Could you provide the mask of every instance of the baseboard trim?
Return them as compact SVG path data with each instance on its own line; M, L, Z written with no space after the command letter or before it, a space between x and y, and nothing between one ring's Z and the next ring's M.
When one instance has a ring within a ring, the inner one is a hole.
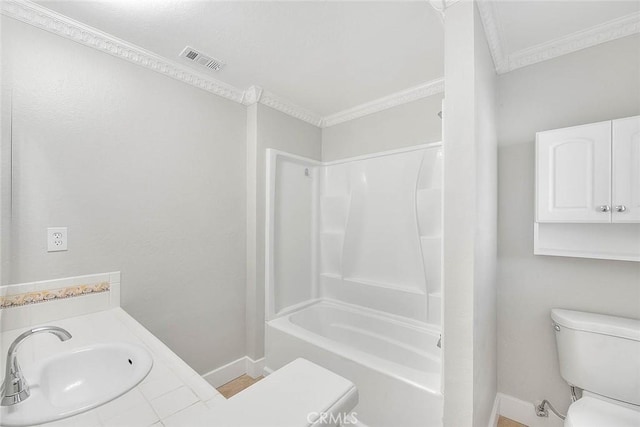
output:
M208 383L217 388L246 373L246 357L242 357L225 365L209 372L203 375L203 377Z
M534 403L529 402L501 393L497 393L496 400L494 404L495 418L492 416L490 427L496 427L499 416L503 416L512 420L530 427L562 427L564 423L561 419L550 413L548 418L536 416Z
M240 376L246 374L254 378L263 375L264 367L264 358L254 360L247 356L244 356L223 366L213 370L201 376L209 383L216 388L217 388Z
M253 378L256 378L260 376L264 375L265 361L264 357L257 360L254 360L247 356L246 357L246 373Z
M500 416L500 394L498 393L497 392L494 402L492 410L490 419L488 425L490 427L497 427L499 418Z

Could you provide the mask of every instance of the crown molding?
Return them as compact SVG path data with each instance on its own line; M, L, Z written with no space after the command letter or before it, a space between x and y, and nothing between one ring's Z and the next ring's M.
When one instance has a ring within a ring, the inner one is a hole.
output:
M311 124L318 127L321 127L322 119L318 114L299 106L273 93L264 90L258 102L262 104L275 109L286 114Z
M633 13L568 35L509 54L505 54L503 37L493 0L479 0L477 3L480 16L484 27L487 40L497 73L501 74L527 66L571 53L609 41L635 34L640 33L640 12Z
M513 70L533 64L554 58L603 43L631 35L640 33L640 11L636 13L612 20L572 34L551 41L518 51L509 56L505 72Z
M321 123L321 117L315 113L295 104L270 92L264 90L258 86L252 86L245 91L242 103L247 106L248 106L258 103L268 106L293 117L319 127Z
M432 95L444 92L444 79L440 78L384 97L328 116L322 120L321 127L328 127L378 112L403 104L418 100Z
M260 87L252 86L245 91L196 71L187 66L174 62L138 46L120 39L46 8L26 0L0 0L0 12L4 15L95 49L113 56L144 67L206 91L244 105L249 105L258 102L316 126L320 126L321 117L316 114L272 93L264 91Z
M485 32L486 39L494 62L494 66L498 74L501 74L505 72L506 66L505 56L502 47L504 45L501 28L497 17L497 13L495 9L494 2L490 0L478 0L477 3L478 9Z
M317 114L257 86L243 90L196 71L187 66L172 61L138 46L115 37L26 0L0 0L0 12L4 15L154 71L227 99L247 105L258 102L318 127L328 127L439 93L444 92L444 79L438 79L322 118ZM633 34L640 33L640 12L623 17L541 44L506 55L503 50L504 42L493 0L477 0L478 8L496 70L500 74ZM445 0L442 4L445 8L459 0Z
M63 37L108 54L125 60L220 96L236 102L242 102L244 91L193 70L186 66L176 63L142 48L57 13L51 10L28 1L12 0L2 0L1 5L1 13L12 18Z
M263 91L262 87L256 86L250 86L244 93L242 104L246 106L249 106L259 102L261 98Z
M444 79L435 80L344 111L324 118L317 114L273 93L264 90L257 86L252 86L245 90L240 89L194 70L186 65L179 64L136 45L120 39L27 0L0 0L0 13L9 17L68 39L175 79L182 82L246 106L259 103L318 127L325 127L370 114L444 91Z

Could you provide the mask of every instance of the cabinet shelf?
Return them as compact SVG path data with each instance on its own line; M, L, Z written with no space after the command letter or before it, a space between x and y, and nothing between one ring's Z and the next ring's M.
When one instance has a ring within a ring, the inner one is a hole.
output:
M627 260L640 260L640 247L637 243L640 231L640 202L633 197L640 192L640 169L640 150L635 149L637 137L640 133L640 116L536 133L536 219L534 239L534 253L540 255L567 256Z

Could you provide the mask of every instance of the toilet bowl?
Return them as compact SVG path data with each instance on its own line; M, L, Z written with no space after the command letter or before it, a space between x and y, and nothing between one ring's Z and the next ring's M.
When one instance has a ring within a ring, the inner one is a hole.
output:
M356 423L357 415L352 412L358 402L358 391L352 382L305 359L299 358L279 369L270 375L234 396L213 410L206 424L213 426L236 427L296 427L311 426L324 427L345 426Z
M640 426L640 410L622 406L621 404L609 402L598 396L582 395L584 396L572 404L569 409L564 425L566 427L605 427L609 426L622 427L636 427Z
M561 375L570 386L582 390L582 396L570 405L564 427L640 427L640 321L631 319L560 309L553 309L551 315L555 332Z

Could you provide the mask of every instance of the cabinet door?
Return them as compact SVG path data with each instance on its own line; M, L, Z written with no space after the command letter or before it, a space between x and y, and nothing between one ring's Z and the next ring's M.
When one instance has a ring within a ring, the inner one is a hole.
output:
M546 222L607 223L611 221L611 121L592 124L537 133L536 166L537 222Z
M613 121L613 174L612 197L612 216L613 222L640 222L640 116Z

